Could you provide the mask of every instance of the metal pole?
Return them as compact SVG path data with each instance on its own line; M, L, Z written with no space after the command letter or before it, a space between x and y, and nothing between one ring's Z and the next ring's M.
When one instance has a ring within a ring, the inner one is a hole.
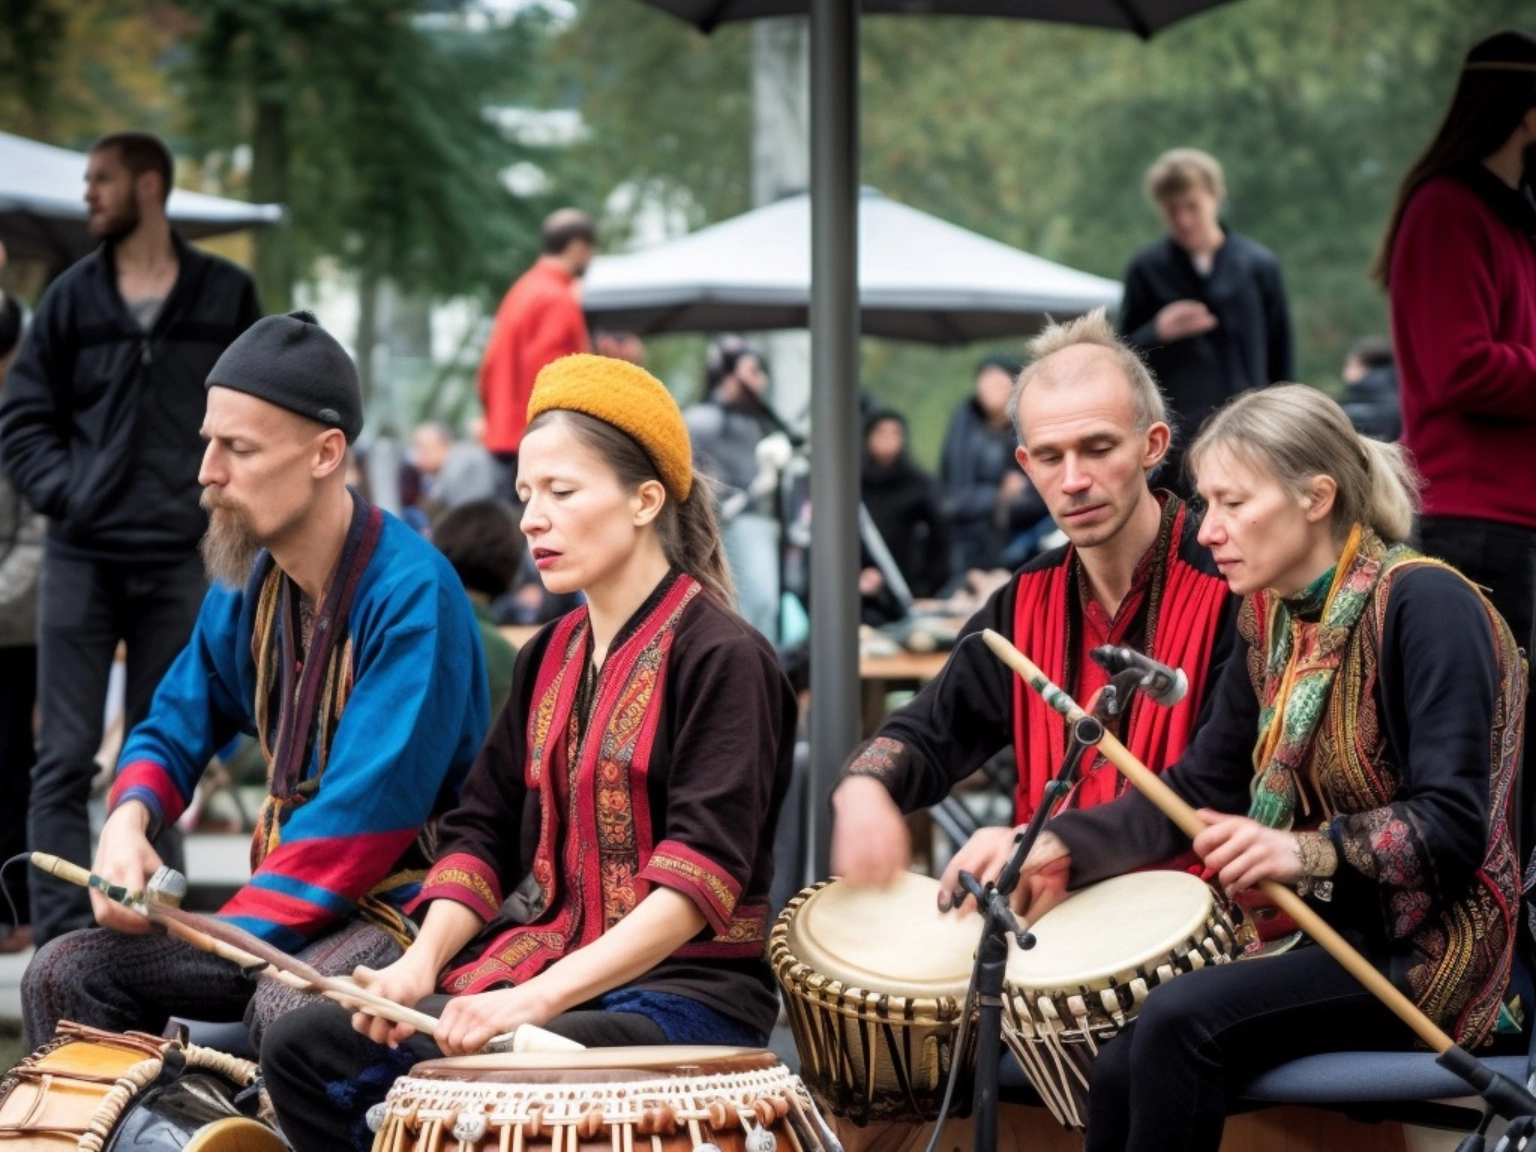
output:
M860 702L857 637L858 617L858 437L856 423L858 376L858 4L847 0L814 0L811 15L811 244L812 419L811 672L812 685L809 837L814 876L829 874L830 814L827 800L842 763L859 739Z

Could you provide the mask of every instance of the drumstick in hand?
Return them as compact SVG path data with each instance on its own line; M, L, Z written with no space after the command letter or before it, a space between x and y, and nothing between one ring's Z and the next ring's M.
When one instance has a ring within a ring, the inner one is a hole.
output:
M1438 1054L1454 1047L1454 1040L1305 903L1295 891L1273 880L1264 880L1257 886L1298 925ZM1099 752L1132 782L1152 804L1193 840L1206 826L1195 809L1130 753L1113 734L1106 732L1099 746ZM1072 723L1086 715L1081 707L1001 634L986 628L982 638L995 655L1025 680L1050 706Z

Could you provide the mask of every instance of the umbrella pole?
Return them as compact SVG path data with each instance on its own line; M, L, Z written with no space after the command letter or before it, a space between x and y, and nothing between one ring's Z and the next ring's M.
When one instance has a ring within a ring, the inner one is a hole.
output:
M843 762L861 737L858 668L857 398L858 372L858 145L857 141L858 5L847 0L814 0L811 13L811 270L812 423L811 674L815 702L810 715L811 747L808 814L815 876L829 874L830 795Z

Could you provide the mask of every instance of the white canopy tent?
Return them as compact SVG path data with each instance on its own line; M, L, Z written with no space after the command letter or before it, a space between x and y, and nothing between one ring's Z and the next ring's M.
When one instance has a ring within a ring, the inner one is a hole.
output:
M859 264L860 328L863 334L949 345L1037 331L1047 316L1063 318L1119 303L1119 283L1063 266L969 231L865 188L859 198ZM596 257L586 273L583 304L594 325L638 332L799 329L808 325L811 288L811 212L809 196L801 193L671 241L632 253Z
M87 230L87 214L82 197L87 155L0 132L0 236L13 258L43 260L57 270L88 252L96 243ZM255 226L269 226L282 222L284 211L280 205L251 203L173 188L166 210L172 223L186 238L193 239Z

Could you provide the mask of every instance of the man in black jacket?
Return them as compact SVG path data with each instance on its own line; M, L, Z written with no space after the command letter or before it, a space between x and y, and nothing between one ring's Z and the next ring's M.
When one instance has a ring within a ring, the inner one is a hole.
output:
M1142 352L1169 401L1175 432L1174 445L1156 481L1188 498L1191 493L1182 466L1183 448L1209 414L1239 392L1294 378L1292 328L1278 260L1268 249L1248 238L1227 230L1218 219L1226 195L1223 171L1215 158L1197 149L1183 148L1164 153L1147 172L1146 191L1163 220L1168 235L1135 254L1127 269L1119 320L1127 341Z
M193 249L171 230L164 211L172 180L172 157L163 142L148 133L126 132L103 137L91 150L85 178L90 230L103 244L56 279L44 295L10 377L0 415L0 463L27 500L50 519L39 605L39 695L43 711L28 819L29 846L79 862L91 859L87 801L101 737L109 673L119 641L127 645L125 730L144 716L157 683L190 634L206 587L197 546L206 526L198 482L206 376L224 349L260 315L253 281L233 264ZM33 873L31 884L34 937L38 943L93 922L87 893Z

